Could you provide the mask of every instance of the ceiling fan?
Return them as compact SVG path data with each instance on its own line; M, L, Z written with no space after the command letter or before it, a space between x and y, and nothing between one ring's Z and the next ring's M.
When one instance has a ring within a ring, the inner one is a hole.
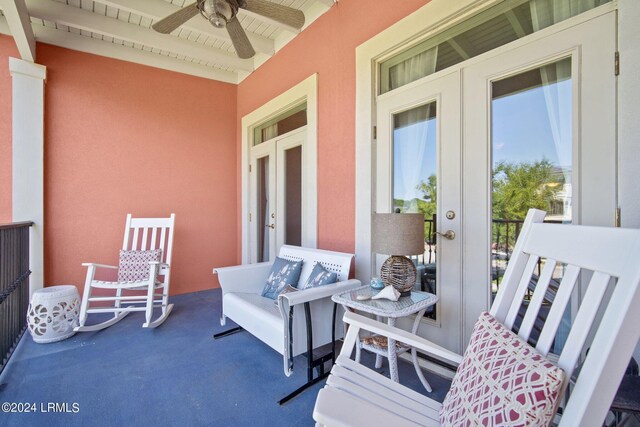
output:
M305 19L304 15L300 10L263 0L196 0L196 2L189 5L164 18L152 25L153 30L161 33L168 34L195 16L199 13L211 23L215 28L226 28L239 58L246 59L253 57L255 52L248 38L237 17L239 9L244 9L262 15L278 22L299 29L304 25Z

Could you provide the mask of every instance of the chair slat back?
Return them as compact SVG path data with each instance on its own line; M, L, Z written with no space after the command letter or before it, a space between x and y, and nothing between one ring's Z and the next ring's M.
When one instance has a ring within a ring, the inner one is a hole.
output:
M162 262L170 266L171 263L175 214L171 214L169 218L134 218L128 213L126 223L122 250L145 250L162 249ZM160 275L167 275L169 270L165 267L161 267L159 271ZM158 243L158 235L161 237Z
M549 303L544 298L555 269L561 265L565 268L561 283L549 310L535 347L543 355L548 354L567 308L579 301L578 307L572 306L573 321L557 363L571 378L579 361L584 360L563 413L560 425L597 426L602 424L632 354L640 337L640 230L569 225L543 224L544 212L530 209L491 310L492 315L509 327L514 327L516 316L521 309L528 285L533 278L535 265L542 259L545 264L533 294L524 306L526 311L517 332L524 340L529 340L534 323L539 319L542 306ZM590 279L581 299L572 297L577 284L585 284Z

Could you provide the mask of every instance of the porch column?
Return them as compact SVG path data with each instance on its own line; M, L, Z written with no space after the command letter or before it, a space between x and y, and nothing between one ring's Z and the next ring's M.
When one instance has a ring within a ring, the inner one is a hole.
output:
M43 187L44 181L43 167L44 125L44 83L46 76L46 67L32 62L9 57L9 66L12 79L12 216L14 222L33 221L34 225L30 232L30 268L32 272L30 279L30 293L43 287L44 267L43 239L44 223Z

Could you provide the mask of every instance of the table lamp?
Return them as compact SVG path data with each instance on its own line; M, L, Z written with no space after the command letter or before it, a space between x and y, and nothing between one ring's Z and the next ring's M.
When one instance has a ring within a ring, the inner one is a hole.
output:
M402 296L409 296L416 282L416 268L414 264L406 255L419 255L424 253L424 215L420 213L374 213L372 220L373 239L372 251L380 254L391 255L381 267L381 277L385 285L391 285L400 292Z

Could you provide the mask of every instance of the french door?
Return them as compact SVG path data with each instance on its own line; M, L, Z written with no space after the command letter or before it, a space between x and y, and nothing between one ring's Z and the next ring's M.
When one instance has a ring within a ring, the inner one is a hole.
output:
M303 168L304 145L306 133L304 128L302 128L264 142L251 148L250 159L250 204L249 208L250 220L250 263L273 261L280 248L284 244L300 246L304 245L304 202L303 204L305 178Z
M416 259L418 275L417 288L435 293L441 298L431 316L427 318L420 330L442 345L455 351L459 350L462 329L460 324L462 291L461 284L461 240L458 236L460 232L461 190L460 72L456 71L441 77L427 79L381 96L378 101L378 120L379 136L377 146L377 176L392 178L379 180L377 184L376 212L421 212L425 214L425 253L420 259ZM457 236L452 239L438 239L434 232L450 230ZM388 255L378 255L375 263L377 273Z
M460 64L452 71L444 70L378 97L377 109L378 137L376 152L376 212L425 212L425 255L415 260L420 276L416 286L436 293L440 298L436 311L424 319L419 333L454 351L462 353L479 313L489 308L509 256L509 241L514 240L513 231L509 239L497 240L504 223L517 220L520 211L544 205L551 220L594 225L614 225L616 202L615 79L612 62L616 48L615 11L594 18L563 23ZM448 230L454 231L450 240L442 236ZM378 255L376 272L385 257ZM520 199L522 194L529 194L524 203Z

